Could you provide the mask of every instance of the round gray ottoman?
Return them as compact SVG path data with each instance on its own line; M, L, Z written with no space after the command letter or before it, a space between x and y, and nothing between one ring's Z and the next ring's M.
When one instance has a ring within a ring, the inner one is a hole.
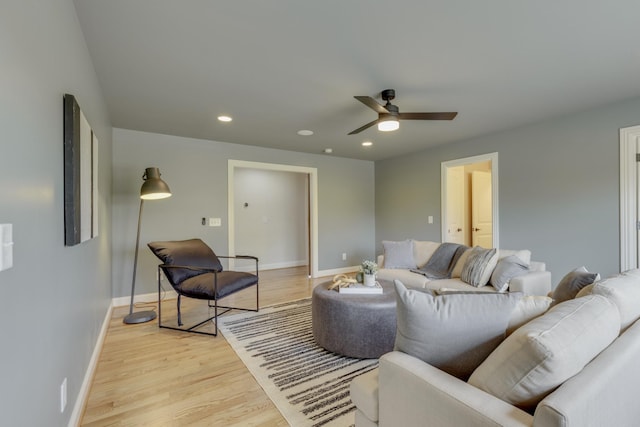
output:
M393 350L396 332L396 293L392 282L379 280L383 290L383 294L341 294L335 290L327 290L331 282L322 283L315 287L312 294L312 325L314 339L318 345L332 352L355 358L377 358L384 354Z

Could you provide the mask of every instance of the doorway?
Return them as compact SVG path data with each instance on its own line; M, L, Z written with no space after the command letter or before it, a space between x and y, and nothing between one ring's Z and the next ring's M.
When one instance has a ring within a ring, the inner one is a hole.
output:
M635 126L620 129L620 255L620 267L621 271L638 268L640 264L640 252L638 248L640 240L640 195L640 173L639 169L640 139L640 126Z
M236 172L242 169L250 169L256 171L289 172L305 175L306 188L305 201L300 203L306 203L305 212L306 218L302 220L306 223L307 236L303 236L308 244L307 252L308 256L308 276L314 278L318 276L317 224L317 169L313 168L245 161L228 160L228 217L229 253L233 256L236 252L236 242L238 238L236 228L237 215L242 214L241 209L249 210L253 207L245 200L236 200ZM269 216L259 212L259 222L271 221Z
M498 153L488 154L448 161L441 164L441 194L442 220L441 241L446 242L452 242L471 246L498 247Z

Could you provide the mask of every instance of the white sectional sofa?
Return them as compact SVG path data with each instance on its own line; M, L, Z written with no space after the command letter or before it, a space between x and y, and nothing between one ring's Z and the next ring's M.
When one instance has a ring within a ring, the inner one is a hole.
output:
M579 291L575 298L558 303L540 316L527 322L502 341L474 371L468 381L459 379L415 357L400 351L394 351L381 357L379 368L355 379L351 384L351 397L356 406L356 427L391 426L483 426L596 427L605 426L628 427L640 425L640 405L636 402L640 379L640 270L631 270L588 286Z
M400 242L383 242L385 253L377 257L377 262L380 267L377 274L378 279L393 281L397 279L404 283L407 287L424 288L435 290L446 289L465 291L495 292L497 290L488 282L482 286L472 286L461 279L461 273L471 251L471 247L461 255L451 270L451 277L437 280L430 279L424 275L412 272L411 269L419 269L427 264L436 251L442 244L438 242L429 241L407 240ZM514 292L522 292L527 295L547 295L551 289L551 274L547 270L544 262L531 261L531 252L527 250L513 250L497 249L494 257L488 261L486 275L491 276L499 261L510 256L518 256L528 268L527 273L511 278L508 282L508 290ZM393 261L393 265L385 265L390 257Z

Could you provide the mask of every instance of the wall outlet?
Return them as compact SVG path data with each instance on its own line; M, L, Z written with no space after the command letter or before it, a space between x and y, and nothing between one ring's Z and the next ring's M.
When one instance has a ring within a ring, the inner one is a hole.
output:
M345 261L347 260L347 255L346 253L342 253L342 260Z
M60 387L60 413L64 413L67 403L67 378L65 377Z

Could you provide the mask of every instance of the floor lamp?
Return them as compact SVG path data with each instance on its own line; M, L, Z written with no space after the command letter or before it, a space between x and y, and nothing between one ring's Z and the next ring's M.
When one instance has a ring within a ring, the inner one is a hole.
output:
M143 211L143 204L145 200L156 200L166 198L171 196L171 192L168 186L160 177L159 167L150 167L145 170L143 177L144 181L140 191L140 201L134 261L132 283L130 307L128 315L123 318L123 323L128 324L134 324L147 322L156 318L156 312L151 310L147 311L133 312L134 304L135 286L138 256L140 235L142 211Z

